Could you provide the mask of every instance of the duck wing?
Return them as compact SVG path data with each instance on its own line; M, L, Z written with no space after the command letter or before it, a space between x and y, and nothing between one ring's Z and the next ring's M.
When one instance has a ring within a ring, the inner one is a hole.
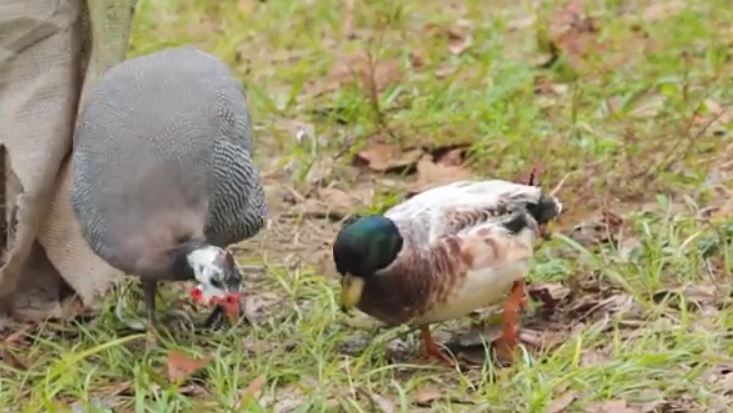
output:
M540 224L548 221L558 215L563 207L555 197L544 193L541 188L502 180L486 180L484 181L461 181L427 190L388 210L384 215L396 222L398 226L422 242L426 246L447 235L453 235L469 228L501 218L520 210L525 211Z
M419 324L431 323L460 317L478 308L495 303L502 298L513 282L526 275L528 260L532 255L532 245L537 235L536 221L525 211L518 211L472 226L456 233L445 235L420 251L412 249L402 255L400 259L384 271L368 286L369 293L361 306L369 313L391 323L409 322Z

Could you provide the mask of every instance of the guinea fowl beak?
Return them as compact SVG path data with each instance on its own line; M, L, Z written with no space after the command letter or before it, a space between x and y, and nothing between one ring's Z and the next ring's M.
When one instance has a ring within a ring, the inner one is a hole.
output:
M242 313L242 310L239 292L233 292L228 294L224 300L220 304L224 310L224 312L227 317L232 324L236 323Z
M364 286L364 279L361 277L357 277L347 273L342 280L341 298L342 310L347 311L357 305L360 301Z

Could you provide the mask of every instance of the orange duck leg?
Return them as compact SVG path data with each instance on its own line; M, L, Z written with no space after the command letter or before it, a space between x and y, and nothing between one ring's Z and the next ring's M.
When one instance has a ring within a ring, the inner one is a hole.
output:
M430 331L429 326L421 326L420 329L425 355L428 360L438 361L439 363L451 366L453 365L453 361L443 353L433 339Z
M525 293L525 283L523 279L513 284L511 293L504 305L502 328L502 335L495 343L498 358L502 360L510 360L519 340L518 337L518 316L520 309L524 308L526 304Z

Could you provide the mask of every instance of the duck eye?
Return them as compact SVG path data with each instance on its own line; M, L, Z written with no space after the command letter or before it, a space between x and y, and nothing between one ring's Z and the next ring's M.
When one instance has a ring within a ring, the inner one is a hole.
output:
M221 289L222 288L223 288L222 282L217 278L212 278L210 281L210 283L213 287Z

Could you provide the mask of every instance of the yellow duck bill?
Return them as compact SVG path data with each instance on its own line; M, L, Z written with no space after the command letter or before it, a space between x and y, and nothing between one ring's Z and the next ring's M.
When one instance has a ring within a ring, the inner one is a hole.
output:
M342 279L341 290L342 309L346 310L350 309L357 305L360 301L364 286L364 279L361 277L357 277L347 273Z

